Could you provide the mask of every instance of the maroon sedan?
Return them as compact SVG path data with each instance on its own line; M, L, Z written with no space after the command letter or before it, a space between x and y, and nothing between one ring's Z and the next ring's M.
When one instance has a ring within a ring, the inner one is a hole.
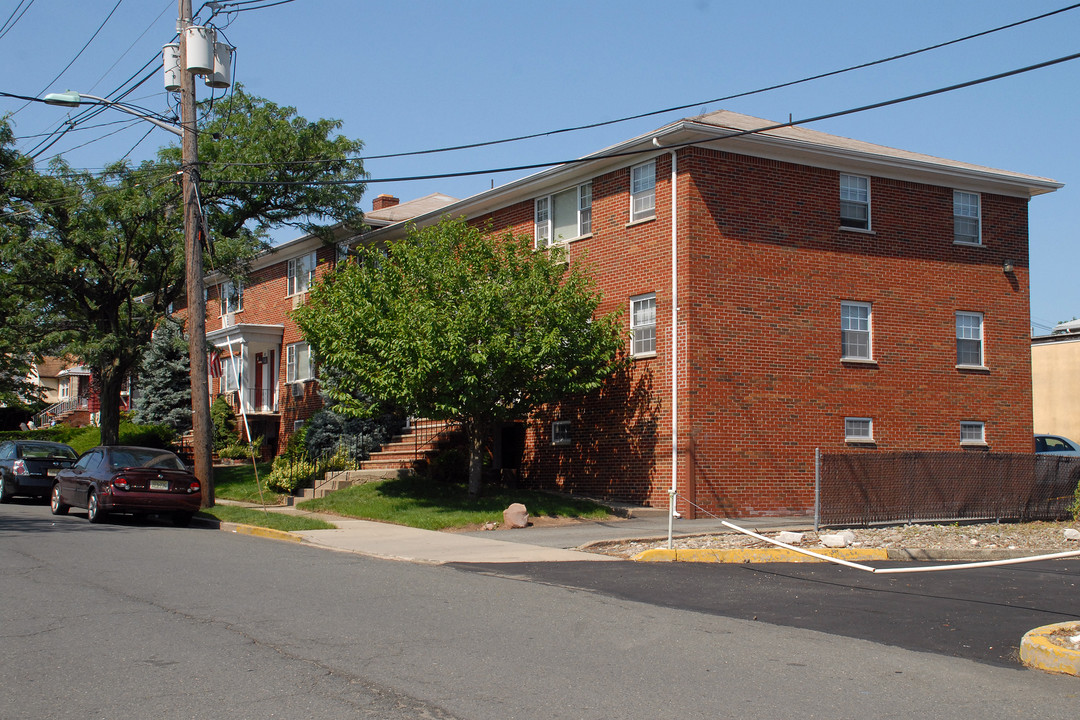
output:
M173 452L151 448L124 446L100 446L87 451L72 466L58 472L51 494L51 509L53 514L64 514L72 507L86 508L90 523L100 523L108 513L155 514L169 514L177 526L187 526L201 504L201 484Z

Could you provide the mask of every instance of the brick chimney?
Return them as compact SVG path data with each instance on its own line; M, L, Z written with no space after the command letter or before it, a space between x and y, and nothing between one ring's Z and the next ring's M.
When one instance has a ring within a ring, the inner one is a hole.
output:
M373 202L373 211L377 211L396 206L401 202L398 198L388 194L381 194L375 198Z

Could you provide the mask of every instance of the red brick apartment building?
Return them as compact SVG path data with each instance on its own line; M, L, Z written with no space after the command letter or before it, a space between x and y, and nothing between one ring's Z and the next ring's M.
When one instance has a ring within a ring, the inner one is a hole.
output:
M341 258L348 242L357 240L338 228L336 245L308 235L276 246L254 261L247 276L239 283L216 273L206 278L207 346L220 357L220 376L210 378L211 399L223 394L238 413L246 414L252 438L263 437L265 448L275 455L296 427L322 407L307 345L289 314L305 300L308 287L317 278L331 271ZM456 200L438 193L406 203L385 195L377 197L364 219L371 229L406 221L414 215L431 212ZM177 306L176 313L183 315L187 307Z
M557 242L593 269L604 298L601 312L623 311L630 367L594 396L567 400L501 435L523 450L521 476L528 485L665 507L672 487L680 494L679 511L693 516L693 505L735 516L803 513L813 506L814 450L864 452L899 450L1031 451L1032 431L1027 202L1062 186L1052 180L916 154L723 111L678 121L599 152L460 201L438 196L396 206L396 217L368 214L373 230L344 242L387 243L404 236L408 222L425 227L447 214L534 237L538 250ZM334 266L337 250L311 237L279 246L259 261L242 292L218 277L209 290L208 341L240 365L240 393L261 420L251 434L281 439L318 407L306 346L288 315L312 279ZM234 380L214 381L214 392L233 390Z
M422 227L447 214L534 236L538 249L555 242L593 269L605 299L600 311L623 310L632 367L601 393L540 412L527 423L522 473L528 485L666 506L668 489L711 511L740 516L807 512L813 505L814 451L950 450L1030 452L1032 445L1027 203L1031 197L1062 187L1051 180L903 151L723 111L675 122L653 132L412 219ZM403 223L369 232L364 242L387 242L403 236ZM693 507L680 499L679 511L693 515Z

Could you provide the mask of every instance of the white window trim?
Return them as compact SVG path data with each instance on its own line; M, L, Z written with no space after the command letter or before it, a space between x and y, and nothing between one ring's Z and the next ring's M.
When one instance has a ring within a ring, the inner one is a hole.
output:
M317 264L317 255L316 251L311 251L287 261L287 290L286 297L303 294L308 291L312 282L314 281ZM300 284L300 275L298 266L302 263L307 264L305 263L310 262L310 268L306 271L307 279L302 290L299 288Z
M839 202L845 201L841 194L842 180L845 177L858 178L866 181L866 228L847 226L843 224L844 217L841 205L840 220L840 230L871 234L873 233L872 209L872 185L870 176L859 175L848 173L840 173L837 190Z
M629 212L630 224L633 224L655 219L656 215L656 159L654 158L649 161L632 166L629 170L630 179L629 208ZM633 188L634 178L634 171L640 168L652 165L653 173L653 180L652 185L649 189L640 191L635 193ZM643 198L650 195L652 196L652 207L644 211L640 214L635 214L635 202L639 197Z
M243 311L243 296L244 286L242 280L229 280L219 284L219 304L222 317ZM233 293L229 292L234 285L237 289L236 297L237 299L236 307L231 309L227 309L227 299Z
M954 244L969 246L973 247L978 246L983 246L983 241L981 233L982 217L982 209L983 205L982 200L981 193L963 190L954 189L953 194L953 208L954 228L953 237ZM974 241L960 240L956 239L955 224L956 218L961 217L970 219L971 216L963 215L957 215L956 210L956 204L957 196L961 194L970 195L976 197L977 209L977 213L974 217L976 224L976 236Z
M220 387L222 393L231 392L240 390L244 379L244 367L240 364L238 375L234 366L242 361L242 356L238 354L221 358L222 370ZM239 374L239 384L236 382Z
M314 375L311 362L311 358L310 347L307 342L296 342L286 346L286 383L302 383L307 381L313 379ZM297 351L300 346L306 347L308 351L308 374L303 377L298 377L297 356Z
M981 421L961 421L961 431L960 444L963 446L986 446L987 444L985 437L985 423ZM975 427L978 426L980 437L977 439L966 439L963 437L965 427Z
M853 363L875 363L874 356L873 309L872 303L857 301L841 301L841 361ZM867 309L867 354L865 357L861 356L844 354L843 334L846 330L843 326L843 309L848 306L855 307L862 307Z
M844 428L845 442L855 444L875 444L874 433L874 424L872 418L864 417L845 417L844 422ZM855 436L847 434L849 429L848 425L850 421L868 422L869 436Z
M551 439L552 445L563 446L570 445L571 441L570 432L572 425L571 421L565 420L553 421L551 425Z
M988 369L986 362L987 353L985 327L985 318L983 313L970 311L956 311L954 321L954 355L958 354L960 340L973 338L960 338L956 330L955 325L961 316L966 316L977 317L979 320L979 344L980 356L978 364L960 363L957 357L956 369L973 369L984 370Z
M590 236L592 223L592 181L590 180L534 199L534 248L543 249L555 245L566 244ZM575 190L577 221L577 235L567 238L553 238L554 230L554 197L571 190ZM541 220L541 212L546 216Z
M631 342L630 353L633 358L650 358L656 356L656 344L657 340L656 327L656 297L655 293L647 293L631 297L629 305L630 311L630 326ZM641 325L635 325L634 314L634 307L635 303L648 300L653 299L653 322ZM653 329L653 350L649 351L635 352L636 339L635 336L635 330L639 327L649 327L650 325Z

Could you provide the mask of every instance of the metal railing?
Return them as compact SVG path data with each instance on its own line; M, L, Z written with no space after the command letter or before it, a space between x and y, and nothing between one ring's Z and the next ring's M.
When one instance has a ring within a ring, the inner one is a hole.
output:
M462 425L459 421L438 421L408 417L402 433L409 433L413 439L414 457L419 457L421 453L434 446L442 435L455 432L461 429Z
M223 393L226 401L238 415L241 411L239 404L240 393L242 392L244 400L244 409L249 413L278 413L277 394L276 388L264 389L245 388L241 391L233 390Z
M37 427L46 427L52 424L57 419L71 412L79 410L85 410L89 408L89 399L86 395L73 398L68 398L52 405L34 416L34 421Z

